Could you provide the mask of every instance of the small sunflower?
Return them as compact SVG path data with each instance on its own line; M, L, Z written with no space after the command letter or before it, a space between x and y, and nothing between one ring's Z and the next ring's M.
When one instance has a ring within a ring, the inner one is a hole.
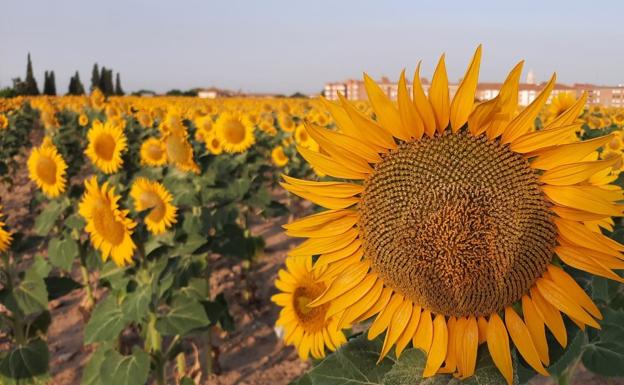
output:
M8 119L5 114L0 114L0 129L6 129L8 126Z
M58 153L57 149L52 143L50 138L46 137L40 147L33 148L27 162L30 178L48 197L53 198L58 196L64 192L66 188L66 172L67 166L62 156Z
M85 153L90 160L103 172L107 174L111 174L117 172L123 165L122 153L127 149L127 140L121 125L108 121L104 124L96 119L87 133L88 143Z
M10 232L5 229L5 224L1 219L0 222L0 253L4 252L8 250L11 244L12 240L12 236ZM3 216L1 212L0 211L0 220ZM0 206L0 210L2 210L2 206Z
M585 104L586 94L538 132L532 124L545 104L555 84L555 75L531 104L516 114L522 61L510 73L496 98L474 105L482 48L478 48L452 100L443 55L434 73L428 96L424 93L417 68L410 99L404 74L400 78L396 106L367 74L364 83L376 120L369 119L343 97L338 105L321 98L340 130L335 131L308 124L308 133L321 146L319 153L298 145L298 152L315 168L338 180L317 182L285 177L284 188L329 210L284 226L290 235L308 239L288 253L291 259L319 255L317 263L342 262L326 290L306 306L313 308L331 306L344 313L340 327L375 317L367 333L371 340L386 331L381 358L395 345L397 357L409 342L428 353L423 376L449 372L462 379L474 375L479 341L487 343L492 359L510 385L513 378L511 342L530 366L545 376L550 362L545 327L564 348L568 342L562 312L579 325L600 328L601 312L586 293L559 264L623 282L613 270L622 268L624 246L585 226L584 222L601 220L605 226L613 216L622 216L623 189L594 177L614 167L618 159L588 161L584 159L610 141L610 135L581 142L572 135L581 123L575 123ZM382 282L384 292L371 291L375 282Z
M223 152L223 148L222 147L221 142L213 132L208 137L206 141L206 146L210 153L214 155L218 155L222 153Z
M134 201L134 206L136 211L151 210L145 218L146 225L149 231L156 235L163 233L176 222L176 216L177 208L171 203L173 198L167 189L161 183L143 178L137 178L134 182L131 189L130 194Z
M272 150L271 154L272 160L275 165L279 167L283 167L287 165L289 161L288 157L285 154L282 146L277 146Z
M551 120L554 119L566 111L575 104L576 100L575 95L571 92L560 92L552 97L548 110Z
M187 137L186 130L182 135L176 134L171 132L164 137L163 140L165 144L167 161L182 171L198 173L200 172L199 167L194 160L194 154L193 149Z
M286 263L287 270L280 270L275 285L281 292L272 296L271 300L282 308L276 326L284 328L284 343L295 346L301 359L306 360L310 354L315 358L320 359L326 355L326 347L332 351L347 341L338 326L341 313L334 313L330 305L311 307L307 305L327 289L326 282L326 269L312 269L312 257L287 258Z
M86 114L82 113L79 115L78 122L81 127L86 127L89 122L88 116Z
M219 117L215 123L215 130L216 136L219 140L224 151L232 153L244 152L255 143L255 139L253 126L247 123L244 119L239 116L229 112L224 112Z
M141 163L148 166L156 167L161 166L167 163L167 154L166 147L165 143L161 140L157 138L149 138L142 143L140 150Z
M131 263L136 246L131 237L135 223L128 216L128 210L121 210L118 205L121 196L115 194L115 188L105 183L100 187L95 176L85 180L85 192L79 205L79 214L87 221L86 230L89 234L92 245L101 252L104 262L110 256L119 267Z

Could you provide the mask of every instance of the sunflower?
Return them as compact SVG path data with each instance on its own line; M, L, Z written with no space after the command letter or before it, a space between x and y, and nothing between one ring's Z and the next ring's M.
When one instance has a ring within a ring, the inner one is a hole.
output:
M12 236L10 232L5 229L5 224L1 219L0 222L0 253L4 252L8 250L11 244L12 240ZM0 219L3 217L2 213L0 212ZM0 210L2 209L2 206L0 206Z
M121 125L108 121L104 124L96 119L87 133L88 143L85 153L90 160L103 172L107 174L111 174L117 172L123 165L122 153L127 149L127 140Z
M151 209L150 213L145 218L145 222L149 231L156 235L163 233L176 222L176 216L177 208L171 203L173 198L167 189L161 183L143 178L137 178L134 182L131 189L130 194L134 201L134 206L136 211L141 211Z
M615 125L620 126L624 125L624 112L620 111L620 112L615 113L612 118L613 122Z
M229 112L225 112L220 115L215 124L215 130L216 136L221 143L223 150L233 153L244 152L255 143L255 139L253 126L252 126L239 116Z
M309 134L304 124L298 126L295 130L295 140L298 146L315 151L319 150L319 145Z
M52 143L50 138L46 137L40 147L33 148L27 162L30 178L48 197L53 198L58 196L64 192L66 188L66 172L67 166L62 156L58 153L57 149Z
M276 326L284 328L284 342L295 346L301 359L306 360L310 354L317 359L324 357L326 353L325 347L332 351L347 341L337 325L341 313L331 313L335 310L328 304L323 306L309 307L308 304L327 289L325 282L327 269L312 269L312 258L308 256L301 258L287 258L286 263L287 270L279 270L278 277L275 283L280 292L272 296L271 300L282 308Z
M157 138L149 138L142 143L140 150L141 163L145 165L156 167L166 164L167 160L167 153L165 143L161 140Z
M185 130L180 134L172 133L176 131L169 132L163 139L166 151L166 157L170 163L182 171L189 172L199 173L200 171L199 167L194 160L194 154L193 149L187 137L188 135Z
M117 206L121 196L115 194L115 188L105 183L100 187L95 176L85 180L85 192L79 205L79 214L87 221L86 230L89 234L92 245L101 252L105 262L110 255L117 266L123 266L131 262L136 246L132 240L131 235L136 223L127 217L129 210L122 210Z
M208 137L206 141L206 145L211 154L216 155L220 155L223 151L223 149L220 141L213 132Z
M287 165L289 161L288 157L285 154L282 146L277 146L272 150L271 155L272 160L275 165L279 167L283 167Z
M8 126L8 119L5 114L0 114L0 129L6 129Z
M339 132L308 124L308 134L319 143L322 153L298 145L298 151L315 169L341 180L317 182L285 177L284 188L329 210L287 225L288 234L309 239L288 252L291 258L319 255L317 263L340 262L335 280L308 307L333 306L345 312L340 321L340 327L376 316L367 333L371 340L386 331L381 358L395 345L398 357L409 342L428 353L424 377L449 372L462 379L474 374L479 341L486 342L495 364L511 385L513 374L509 339L531 367L545 376L549 358L544 326L548 328L563 347L567 342L562 312L580 326L599 327L600 311L571 276L558 266L559 262L590 273L623 281L613 270L622 268L624 246L584 226L584 222L622 216L622 190L617 186L587 183L592 177L612 167L617 160L583 161L586 156L608 143L611 135L574 143L569 134L577 129L575 122L585 103L586 95L538 132L532 125L555 85L555 75L531 104L515 115L522 61L510 73L496 98L474 105L481 55L479 46L452 101L450 97L443 55L431 82L428 98L424 93L417 68L413 84L413 98L409 97L404 73L400 77L397 108L374 81L365 74L364 82L376 121L368 119L343 97L340 106L322 99L337 124ZM384 292L371 291L376 281L383 284Z
M83 113L82 113L79 115L78 122L81 127L86 127L89 121L89 120L87 115Z
M570 92L561 92L552 96L550 104L548 107L549 116L550 120L554 119L566 111L575 104L576 100L574 94Z

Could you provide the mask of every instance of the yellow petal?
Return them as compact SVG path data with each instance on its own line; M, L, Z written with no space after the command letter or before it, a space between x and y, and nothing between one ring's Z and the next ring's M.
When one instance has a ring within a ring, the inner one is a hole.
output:
M477 105L471 113L468 119L468 127L472 135L476 137L480 135L490 127L495 118L499 102L497 97L494 98Z
M357 212L353 210L327 210L296 220L287 224L282 225L283 228L287 230L297 231L314 230L328 225L346 216L357 216Z
M304 237L313 238L337 236L346 232L357 224L358 218L357 214L353 213L352 215L345 215L323 226L319 226L315 228L299 229L291 229L286 231L286 234L292 237Z
M435 70L429 90L429 100L435 115L437 131L441 133L446 129L449 123L450 107L450 101L447 74L445 64L445 56L444 53L441 57Z
M557 309L575 319L595 328L600 329L599 325L577 302L566 293L561 290L558 286L551 281L545 278L540 278L534 283L543 297Z
M354 138L335 131L328 130L310 123L306 123L306 128L312 137L326 150L326 144L331 142L332 154L336 153L339 149L346 154L352 155L356 157L361 167L364 162L363 161L371 163L376 163L381 161L379 154L374 147L368 145L359 139Z
M296 147L300 155L313 167L317 170L325 174L338 178L361 180L362 179L366 179L367 174L354 171L342 164L338 163L335 159L331 157L298 145Z
M395 313L403 302L404 298L401 294L394 293L390 299L386 307L383 308L371 325L368 331L368 339L371 340L375 338L388 328L393 319Z
M563 319L560 313L556 308L546 301L535 286L530 289L531 298L535 307L535 308L540 316L561 346L565 348L567 344L567 335Z
M513 385L513 369L509 343L509 338L505 326L500 318L497 314L492 314L489 319L487 331L487 346L493 361L506 380L509 385Z
M413 338L412 343L414 347L422 350L428 354L431 347L433 336L433 324L431 314L429 310L424 310L421 315L419 323Z
M383 310L387 305L393 295L393 290L389 288L385 287L382 292L377 301L364 313L358 317L355 321L356 322L362 321L367 319L377 314Z
M331 283L320 296L308 304L309 307L316 307L324 304L338 297L351 289L364 280L368 273L369 267L370 266L368 262L363 262L355 265L346 270L332 281Z
M596 186L558 186L546 185L541 188L548 198L559 205L609 216L621 216L622 212L622 208L603 198L605 195L603 190Z
M327 319L344 310L361 299L366 294L371 290L378 280L377 274L368 274L360 283L348 291L334 299L330 302L330 306L327 310L325 317Z
M359 239L355 239L355 240L343 248L329 253L325 253L321 255L315 264L315 268L319 268L325 265L327 265L355 255L359 255L360 257L363 255L363 251L361 248L361 242Z
M370 138L369 141L385 149L396 149L396 144L391 134L375 122L367 118L342 96L339 96L340 100L343 107L358 130L358 135L355 137L365 137Z
M571 276L562 269L553 265L549 265L547 270L549 274L549 278L566 293L570 295L588 312L594 317L598 319L603 319L601 312L592 300Z
M581 125L579 124L570 125L527 133L522 135L511 142L510 149L515 152L524 154L536 151L545 148L549 148L556 145L565 144L569 137L575 133Z
M415 71L413 82L413 102L419 115L423 122L424 130L427 135L431 137L434 135L436 128L436 120L434 112L423 89L420 77L420 69L421 63L419 62Z
M367 161L356 154L342 148L324 136L324 131L328 131L328 130L306 122L304 124L306 129L310 135L319 145L322 150L331 158L343 166L355 172L362 173L368 176L373 170Z
M372 78L365 73L364 76L364 83L371 106L376 115L376 119L383 128L397 138L404 140L409 140L409 135L403 128L403 126L399 112L392 102L381 89Z
M572 185L586 181L592 176L600 171L614 166L619 160L617 157L612 157L614 158L598 161L582 162L559 166L544 172L540 177L541 182L552 185Z
M433 322L433 336L430 351L429 349L425 368L422 376L426 378L435 375L447 356L448 332L445 318L442 314L437 314Z
M540 359L527 327L521 319L511 307L507 307L505 310L505 323L510 336L514 344L522 356L531 367L539 373L545 376L549 375L541 363Z
M414 138L415 139L420 139L424 132L424 127L423 122L419 115L417 110L410 98L405 79L405 72L404 69L401 73L398 88L398 101L399 113L404 131L408 137L407 140Z
M446 356L444 365L438 371L438 373L452 373L456 371L457 364L456 349L456 344L457 336L462 333L462 330L459 330L458 323L457 319L454 317L450 317L447 322L448 343L447 345Z
M587 98L587 93L583 92L582 96L570 107L564 112L558 116L544 128L548 128L567 125L574 123L579 117L582 112L586 102Z
M345 233L336 236L321 238L311 238L305 241L296 247L290 250L287 254L292 257L303 257L317 255L332 252L343 248L351 243L359 234L358 229L352 228Z
M394 345L405 330L409 323L413 308L412 302L408 299L404 299L394 314L387 331L377 364L382 361L382 360L390 350L393 345Z
M355 320L367 311L371 309L375 303L379 300L383 289L383 281L378 279L374 286L358 301L353 303L342 315L338 325L340 329L352 324Z
M482 49L482 45L479 45L467 70L457 90L450 107L450 122L453 133L457 132L467 121L473 109L479 73Z
M477 321L479 330L479 344L486 342L487 338L487 329L488 325L487 321L484 316L479 316Z
M591 249L610 255L618 257L622 254L619 252L624 251L624 247L618 243L603 235L592 232L584 226L576 222L567 220L560 218L553 218L553 221L559 230L560 236L568 242L572 244Z
M459 341L455 343L460 346L457 354L458 360L458 367L461 374L460 378L466 378L474 375L476 364L478 344L479 344L479 330L477 320L471 315L467 320L462 333L459 337Z
M536 158L532 160L530 164L532 168L542 170L548 170L558 166L583 161L590 154L610 141L614 137L611 135L605 136L580 142L560 145L552 148L541 150L535 153Z
M521 111L519 115L510 122L505 129L502 135L502 143L504 144L511 143L521 136L529 132L533 129L535 119L546 102L554 86L556 80L556 76L554 73L550 80L544 88L531 104Z
M421 314L421 307L414 304L412 310L410 320L405 329L399 338L396 343L396 348L395 352L398 359L401 354L411 340L415 333L417 329L420 320Z
M602 219L609 216L608 215L592 213L586 211L555 205L550 209L560 217L566 219L573 221L593 221Z
M531 337L534 343L540 359L544 365L549 365L549 351L546 338L544 321L542 319L529 296L525 295L522 298L522 310L527 327L531 335Z
M501 117L490 124L487 131L487 137L491 140L493 140L501 135L510 121L511 121L516 111L518 103L519 83L524 61L520 61L510 72L503 84L497 97L497 104L496 108Z

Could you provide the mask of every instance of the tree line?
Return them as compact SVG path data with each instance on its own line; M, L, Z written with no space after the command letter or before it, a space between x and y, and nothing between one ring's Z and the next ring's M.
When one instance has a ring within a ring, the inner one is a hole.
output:
M0 97L11 97L23 95L28 95L32 96L41 94L53 96L57 94L55 75L54 71L44 71L44 77L43 90L40 92L34 73L30 53L27 55L27 62L26 75L23 81L20 77L14 78L12 87L8 87L0 90ZM97 87L106 96L116 95L121 96L125 94L121 84L121 78L118 71L113 82L113 70L103 66L101 70L96 62L92 68L91 82L89 90L92 91ZM78 71L70 78L67 95L84 95L86 92Z

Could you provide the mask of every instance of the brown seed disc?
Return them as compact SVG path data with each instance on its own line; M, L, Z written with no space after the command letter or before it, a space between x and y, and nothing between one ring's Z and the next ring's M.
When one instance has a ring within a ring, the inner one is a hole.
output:
M449 316L490 315L519 300L542 274L551 260L556 240L556 232L550 207L542 192L536 175L522 156L513 152L506 145L462 134L439 136L403 144L383 158L366 182L360 205L360 230L364 243L365 256L371 259L373 270L379 274L387 285L428 309Z

